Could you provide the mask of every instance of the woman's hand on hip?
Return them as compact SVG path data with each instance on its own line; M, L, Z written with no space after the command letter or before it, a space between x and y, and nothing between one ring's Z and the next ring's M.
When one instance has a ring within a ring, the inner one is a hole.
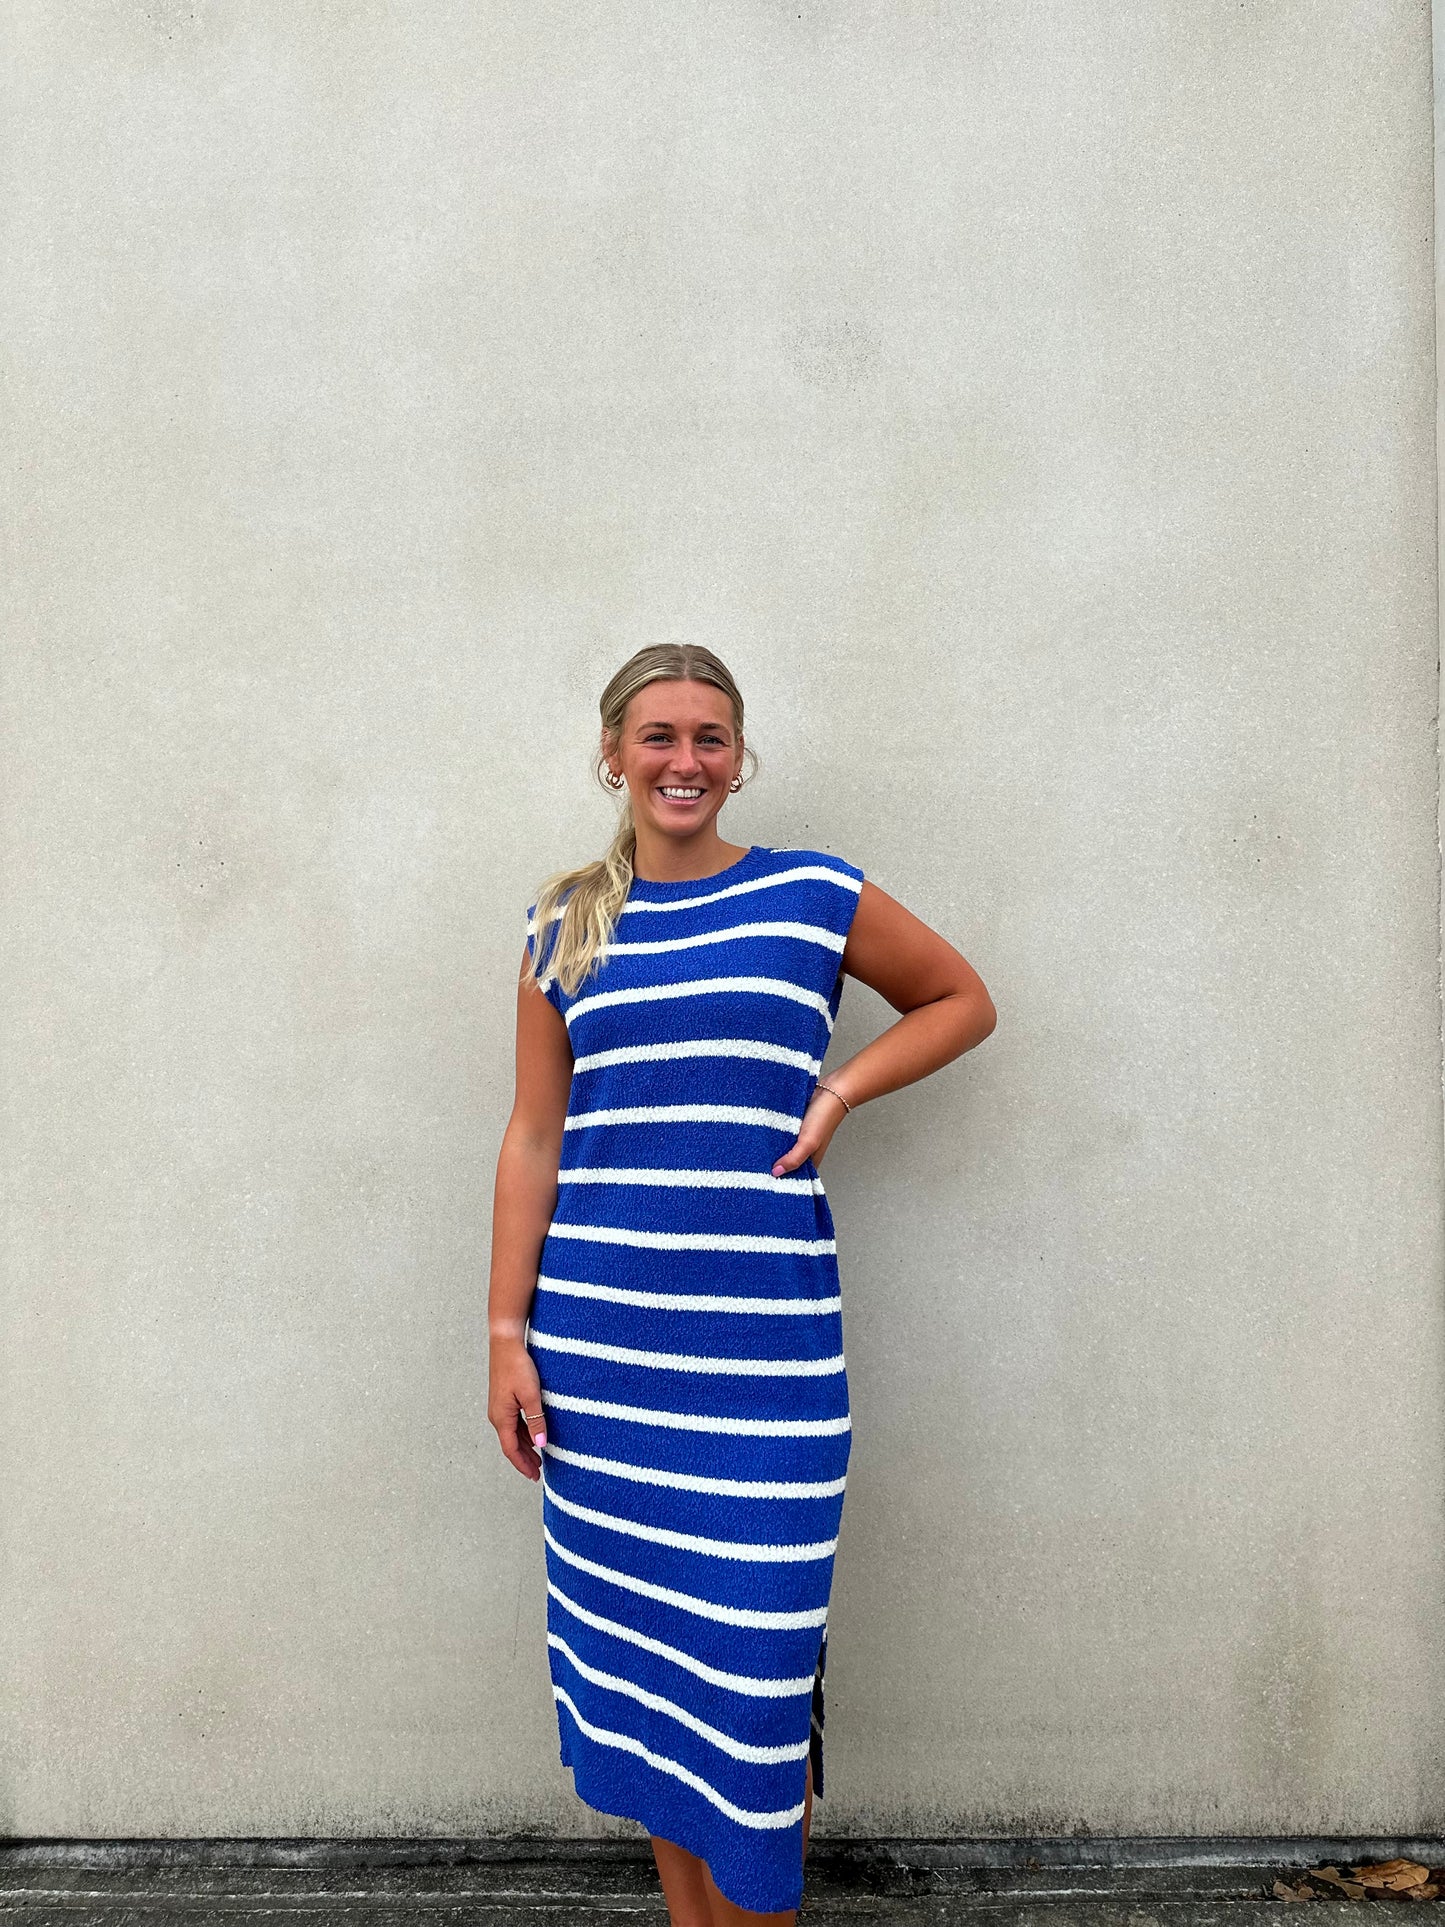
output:
M538 1371L522 1338L492 1338L490 1348L488 1419L496 1430L503 1453L517 1469L534 1482L541 1478L541 1448L545 1443L545 1424Z
M799 1133L794 1143L772 1166L772 1174L780 1177L810 1159L818 1167L833 1135L846 1113L840 1100L829 1092L818 1089L810 1100L803 1117Z

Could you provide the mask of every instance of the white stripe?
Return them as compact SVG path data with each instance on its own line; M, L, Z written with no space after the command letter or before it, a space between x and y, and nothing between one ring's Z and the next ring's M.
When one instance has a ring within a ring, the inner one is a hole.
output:
M761 1234L689 1233L636 1230L627 1227L572 1224L553 1221L547 1235L652 1249L724 1251L771 1253L800 1253L812 1256L822 1256L836 1253L836 1239L795 1239Z
M604 1475L635 1482L724 1495L767 1500L776 1499L789 1500L833 1497L845 1491L846 1475L833 1480L813 1482L787 1481L745 1481L674 1472L612 1460L559 1447L549 1441L543 1448L546 1457Z
M635 1407L544 1390L540 1394L544 1406L670 1429L735 1434L763 1437L790 1437L834 1435L851 1431L851 1415L822 1419L773 1420L684 1413Z
M707 1122L740 1124L782 1129L796 1134L802 1123L801 1115L750 1106L695 1103L604 1108L567 1115L564 1122L564 1130L607 1124Z
M841 1295L824 1298L757 1298L692 1294L665 1294L551 1278L539 1273L535 1288L566 1295L640 1306L658 1310L775 1315L823 1315L842 1311Z
M664 902L630 897L622 907L622 914L634 911L678 911L747 892L775 887L799 878L826 880L859 895L862 881L823 864L802 864L761 878L742 881L709 893Z
M807 1563L828 1558L836 1554L838 1539L809 1543L787 1543L729 1542L644 1525L584 1506L563 1497L548 1485L544 1485L546 1498L564 1512L594 1525L632 1537L708 1556L752 1563Z
M610 1345L528 1329L528 1343L539 1348L658 1370L742 1376L793 1377L829 1376L844 1372L845 1362L842 1353L827 1358L771 1359L717 1357L649 1351Z
M543 1533L546 1543L567 1563L626 1590L675 1606L682 1610L722 1623L754 1628L787 1629L825 1624L827 1606L792 1612L769 1612L758 1609L729 1606L659 1586L589 1560L561 1545L543 1521Z
M783 979L745 975L703 979L599 992L580 998L570 1006L566 1014L568 1025L581 1011L616 1003L648 1001L735 991L775 996L806 1005L820 1013L830 1034L833 1027L833 1014L826 999L817 993Z
M763 1060L789 1064L817 1075L823 1062L802 1050L757 1040L726 1038L699 1038L616 1047L584 1054L575 1058L572 1067L576 1073L625 1062L667 1061L692 1057L713 1057Z
M747 923L677 938L628 942L611 942L601 947L599 954L605 959L614 955L645 954L678 951L720 942L774 936L794 938L816 944L841 954L845 947L846 938L824 927L797 921Z
M730 1189L754 1188L775 1191L782 1194L815 1193L825 1196L820 1178L775 1176L770 1172L735 1170L675 1169L656 1167L634 1167L614 1168L582 1166L558 1169L558 1182L597 1183Z
M790 1826L804 1814L804 1804L771 1812L758 1812L738 1807L689 1769L665 1756L656 1754L632 1736L597 1727L585 1719L565 1690L554 1685L554 1698L566 1705L582 1731L596 1742L618 1748L642 1758L655 1768L679 1779L691 1786L736 1822L759 1830L771 1830Z
M762 1678L730 1673L713 1668L681 1649L591 1611L570 1598L550 1579L546 1588L565 1610L587 1625L673 1662L712 1684L751 1697L774 1698L796 1697L812 1691L815 1677L783 1678Z
M627 1695L642 1704L675 1718L723 1751L740 1760L768 1764L802 1758L807 1754L809 1742L769 1747L753 1745L732 1738L661 1695L653 1693L626 1679L591 1667L558 1634L548 1633L546 1643L564 1653L570 1663L584 1678L606 1689Z

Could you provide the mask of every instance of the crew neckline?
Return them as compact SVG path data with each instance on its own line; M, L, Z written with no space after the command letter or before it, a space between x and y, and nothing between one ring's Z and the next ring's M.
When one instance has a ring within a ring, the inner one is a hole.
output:
M734 877L762 852L763 846L753 845L739 858L719 871L698 878L658 881L634 876L632 884L650 892L671 896L682 892L699 890L711 885L724 883Z

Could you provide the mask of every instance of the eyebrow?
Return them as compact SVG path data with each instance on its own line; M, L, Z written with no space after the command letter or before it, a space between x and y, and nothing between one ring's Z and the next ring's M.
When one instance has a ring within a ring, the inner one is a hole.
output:
M669 729L676 727L673 723L659 719L655 721L641 723L636 726L642 729L660 728ZM700 727L725 733L729 726L723 723L713 722L707 722Z

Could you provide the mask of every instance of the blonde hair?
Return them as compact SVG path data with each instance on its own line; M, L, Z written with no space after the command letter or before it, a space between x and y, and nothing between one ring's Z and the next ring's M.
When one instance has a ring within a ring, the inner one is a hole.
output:
M632 883L636 836L630 794L625 795L612 842L601 858L547 876L535 901L533 952L524 965L521 979L553 977L568 996L575 995L585 976L599 965L601 949L608 943ZM642 647L611 677L599 700L603 740L593 773L610 795L615 793L605 778L607 751L616 751L629 703L638 692L655 681L687 680L708 683L722 690L731 704L736 734L743 732L743 700L730 671L712 651L697 644L660 644ZM550 946L542 940L555 919L556 929ZM756 754L746 745L744 752L757 766Z

